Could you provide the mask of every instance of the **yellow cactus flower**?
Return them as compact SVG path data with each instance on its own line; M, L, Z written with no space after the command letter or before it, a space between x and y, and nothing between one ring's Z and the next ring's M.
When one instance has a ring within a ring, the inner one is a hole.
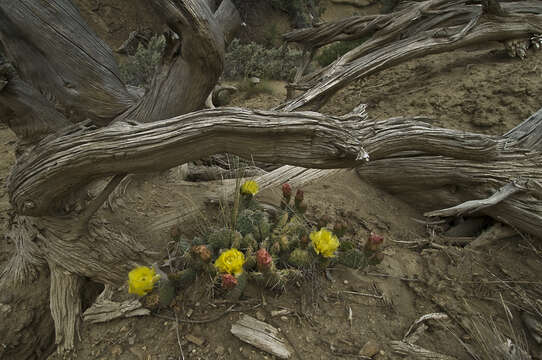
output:
M240 275L243 271L243 267L245 260L244 254L236 249L233 248L222 253L215 262L215 267L222 273L226 273L231 274L236 276Z
M244 182L241 186L240 190L242 194L249 194L253 196L259 192L259 186L257 182L253 180L249 180Z
M145 266L141 266L136 268L129 272L128 277L129 289L129 293L136 294L140 296L144 296L153 289L155 283L159 280L160 276L156 274L155 270Z
M335 252L340 244L338 238L330 231L324 228L319 231L315 231L311 232L310 237L313 247L316 253L321 255L326 258L330 258L335 256Z

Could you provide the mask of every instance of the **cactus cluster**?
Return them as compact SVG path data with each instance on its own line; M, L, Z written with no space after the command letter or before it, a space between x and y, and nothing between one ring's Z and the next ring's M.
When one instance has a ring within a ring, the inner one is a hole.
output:
M305 276L305 272L314 269L324 270L328 265L339 263L352 268L360 268L380 262L382 258L381 250L383 238L375 234L371 234L364 247L356 246L353 242L340 240L349 230L346 224L340 221L330 225L330 217L317 218L318 229L311 227L305 216L307 209L303 191L298 189L292 199L292 188L288 183L282 184L282 197L278 208L270 214L253 198L260 188L255 181L247 181L240 188L239 207L234 215L235 223L229 228L214 229L205 236L193 239L191 246L185 253L184 269L167 275L168 280L177 290L185 288L197 279L199 274L204 274L213 279L216 287L226 297L231 300L236 300L242 295L246 285L250 281L271 289L282 290L291 282L301 281ZM183 241L179 232L175 230L171 235L178 241ZM165 290L161 289L158 293L160 298ZM168 303L172 299L168 291Z

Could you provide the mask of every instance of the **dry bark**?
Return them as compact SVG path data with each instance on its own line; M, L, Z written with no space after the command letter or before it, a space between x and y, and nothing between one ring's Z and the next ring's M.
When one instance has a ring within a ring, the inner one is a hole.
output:
M391 14L351 18L305 30L300 30L284 35L287 41L298 42L307 49L313 49L334 41L357 38L368 35L373 36L361 45L343 55L328 67L307 75L289 87L305 90L301 95L280 105L277 109L289 111L309 106L313 109L318 109L331 95L351 82L391 67L411 59L437 53L448 52L462 47L494 41L504 41L520 38L528 38L532 33L542 33L542 3L529 1L499 4L495 1L490 1L490 5L477 5L467 0L454 1L428 0L401 9Z
M111 51L103 41L92 32L75 7L69 0L53 0L46 3L36 0L22 0L16 2L3 0L0 4L0 41L5 49L7 58L15 64L21 79L45 96L52 105L73 121L79 121L89 118L101 123L106 122L123 111L134 102L119 77L119 72Z
M401 355L406 356L412 357L416 359L433 360L457 360L457 358L451 356L438 353L428 350L417 345L401 341L392 341L390 344L393 352Z
M53 139L46 138L29 153L19 159L10 177L9 184L10 200L20 214L36 216L58 215L62 213L66 196L95 179L121 173L151 172L165 169L220 152L232 153L259 161L284 163L319 168L353 167L364 157L360 141L360 130L356 129L358 118L339 118L326 116L316 113L285 113L249 110L237 108L220 108L220 109L201 111L149 124L133 124L129 122L119 122L101 129L84 128L55 135ZM469 142L458 140L468 146ZM88 167L89 162L97 166ZM475 141L471 146L477 146Z

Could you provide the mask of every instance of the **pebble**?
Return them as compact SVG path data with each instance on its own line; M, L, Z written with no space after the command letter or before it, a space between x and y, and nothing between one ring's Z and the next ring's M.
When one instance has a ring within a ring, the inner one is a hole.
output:
M5 313L11 312L12 307L10 305L6 304L4 304L0 303L0 312Z
M288 317L284 316L282 316L279 318L283 321L288 321Z
M191 334L187 334L186 336L185 334L185 339L196 345L201 346L204 344L205 340L205 339L195 336Z
M223 355L225 351L224 347L220 345L218 345L215 349L215 353L218 355Z
M359 355L362 356L368 357L372 357L379 353L380 352L380 348L379 344L375 341L371 340L368 340L359 352Z
M265 321L266 319L265 313L261 310L261 309L257 311L255 315L256 318L261 321Z
M121 346L119 345L114 345L111 349L111 351L112 355L116 356L120 356L122 354L123 350Z

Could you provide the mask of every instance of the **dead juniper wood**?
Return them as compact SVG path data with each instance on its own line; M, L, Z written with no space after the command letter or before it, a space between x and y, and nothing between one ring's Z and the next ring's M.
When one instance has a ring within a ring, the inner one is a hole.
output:
M297 43L306 49L305 55L308 59L312 58L315 49L336 41L357 39L370 36L368 40L345 54L328 66L309 74L297 76L293 84L288 85L292 89L304 90L302 94L280 105L277 109L288 111L305 107L316 110L333 94L354 80L366 77L411 59L431 54L447 52L460 48L477 44L484 44L490 41L506 41L519 38L528 38L534 33L542 33L542 4L538 1L528 1L501 3L493 0L480 3L467 0L456 1L436 0L426 0L401 7L389 14L351 17L346 19L321 24L312 28L296 30L283 36L285 41ZM299 71L303 73L306 67L303 63Z
M362 105L343 117L294 110L320 100L355 79L415 57L492 40L508 40L542 32L541 6L536 2L506 3L500 11L494 0L483 6L464 1L427 1L404 7L386 19L378 16L358 20L359 33L369 26L373 38L320 72L301 79L298 85L309 90L271 112L228 107L201 111L223 71L225 49L242 20L231 1L151 0L156 12L169 27L165 52L149 89L142 98L133 97L122 82L111 49L91 30L70 0L0 2L0 44L11 64L0 68L0 114L19 139L16 164L8 181L9 197L15 213L9 233L18 250L0 275L0 292L15 284L50 281L50 294L36 291L32 302L51 307L59 353L74 350L81 314L81 290L88 280L118 287L136 264L152 263L148 244L102 219L97 211L125 174L155 172L220 152L228 152L263 162L289 164L259 178L262 188L290 179L299 183L335 172L337 168L357 168L360 175L432 211L472 200L492 199L480 211L534 235L542 234L540 147L541 111L504 136L496 137L432 127L421 118L396 118L380 121L371 120ZM10 349L9 357L22 358L36 342L24 342ZM491 196L512 183L515 191L497 199ZM323 39L309 41L309 48L327 42ZM106 181L110 184L95 192L96 184ZM340 38L342 24L330 38ZM2 343L15 344L16 338L5 338ZM2 333L9 324L1 322Z

